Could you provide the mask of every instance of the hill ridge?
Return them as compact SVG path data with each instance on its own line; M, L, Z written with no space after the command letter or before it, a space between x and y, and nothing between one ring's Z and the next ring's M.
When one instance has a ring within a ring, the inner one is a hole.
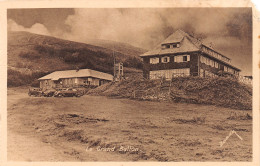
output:
M40 35L27 32L8 32L8 70L12 70L17 71L22 75L34 75L33 73L42 73L40 75L47 74L51 72L59 70L86 69L90 69L108 73L112 74L113 70L114 58L118 62L124 62L124 72L131 72L142 69L142 63L140 58L136 56L139 53L136 51L136 55L132 53L136 50L131 49L133 50L128 52L127 47L123 53L124 49L121 49L121 52L114 51L109 48L106 48L89 44L67 40L62 39L50 36ZM22 81L23 77L21 75L19 85L23 84L23 82L29 83L26 81ZM17 72L9 72L9 73L17 74ZM12 79L18 78L13 76ZM37 74L34 76L40 76Z

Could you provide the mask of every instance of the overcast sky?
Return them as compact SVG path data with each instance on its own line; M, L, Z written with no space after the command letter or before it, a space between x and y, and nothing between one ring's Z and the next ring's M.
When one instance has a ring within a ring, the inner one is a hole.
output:
M243 75L252 75L252 29L251 8L164 8L154 9L150 8L142 9L130 9L8 9L8 31L26 31L39 34L47 35L80 42L86 42L88 38L93 38L118 41L130 44L139 47L147 49L151 49L176 30L181 29L201 39L206 43L211 43L216 50L232 59L232 64L241 69Z

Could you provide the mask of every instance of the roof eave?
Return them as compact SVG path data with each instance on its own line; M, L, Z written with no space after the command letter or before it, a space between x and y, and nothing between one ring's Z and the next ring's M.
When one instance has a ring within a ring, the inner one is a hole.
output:
M144 54L140 55L141 59L143 57L148 57L157 56L170 55L178 54L182 53L180 54L185 53L191 53L198 52L201 50L197 49L199 50L190 51L182 52L170 53L166 53L156 54L142 55Z

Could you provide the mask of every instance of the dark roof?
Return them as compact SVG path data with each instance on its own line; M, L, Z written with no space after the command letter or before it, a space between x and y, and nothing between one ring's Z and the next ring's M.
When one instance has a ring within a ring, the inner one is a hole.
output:
M39 80L44 80L49 79L54 80L58 80L62 78L71 78L88 77L93 77L101 79L108 80L112 81L113 80L113 76L110 74L105 73L89 69L82 69L78 70L70 70L60 71L56 71L38 79Z

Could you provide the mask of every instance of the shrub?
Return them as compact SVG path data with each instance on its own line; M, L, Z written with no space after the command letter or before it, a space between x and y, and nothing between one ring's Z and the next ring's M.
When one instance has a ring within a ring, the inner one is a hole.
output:
M252 88L240 83L236 80L231 78L221 78L223 77L215 78L186 77L180 77L178 78L174 78L171 83L170 95L162 95L161 100L166 100L175 102L179 102L201 104L209 104L237 109L252 109ZM143 98L149 98L150 95L154 100L158 100L158 94L164 93L160 91L160 80L146 80L142 79L136 74L121 81L113 84L112 83L109 89L104 88L102 92L97 90L102 88L101 87L87 93L91 94L112 96L125 97L129 98L133 97L133 92L137 91L141 92L139 96L143 96Z
M22 58L31 59L31 60L35 59L39 59L40 57L41 56L37 53L33 52L22 52L18 55Z
M174 119L171 121L175 121L179 123L184 123L199 124L204 124L206 120L206 117L194 117L191 119Z
M131 67L139 69L142 69L143 65L141 59L134 57L130 57L124 61L124 66L127 67Z
M47 74L48 73L40 72L34 72L31 74L26 74L15 70L9 69L8 68L7 85L9 87L14 87L19 86L32 84L30 85L34 86L39 87L37 80L38 78L43 76Z
M226 119L233 120L251 120L252 118L252 116L247 113L245 114L240 114L235 112L231 112L229 117Z
M33 82L32 80L31 86L34 87L40 87L40 82L38 80L34 80Z

